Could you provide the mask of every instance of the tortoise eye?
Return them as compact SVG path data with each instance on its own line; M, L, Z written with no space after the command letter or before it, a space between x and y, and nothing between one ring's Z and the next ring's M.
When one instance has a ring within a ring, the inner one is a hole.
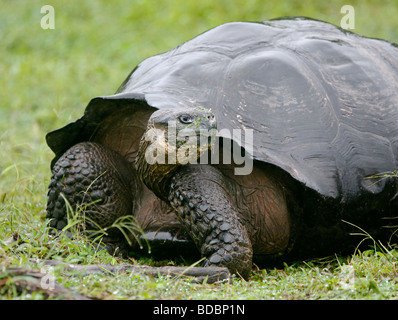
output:
M179 118L180 122L184 124L191 124L193 122L193 118L189 115L181 115Z

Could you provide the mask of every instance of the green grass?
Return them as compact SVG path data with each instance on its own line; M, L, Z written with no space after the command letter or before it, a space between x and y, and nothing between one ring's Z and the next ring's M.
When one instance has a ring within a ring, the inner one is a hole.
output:
M80 117L91 97L113 93L135 65L145 58L165 51L221 23L239 20L258 21L292 15L307 16L327 21L339 25L341 17L340 8L346 4L354 5L356 15L354 31L369 36L398 42L398 5L396 1L354 1L296 1L280 1L230 0L216 1L212 0L190 1L185 0L163 1L87 1L81 2L56 0L48 2L55 8L55 30L43 30L40 26L42 1L0 0L0 74L0 164L2 171L0 178L0 268L10 267L41 268L29 258L56 259L71 263L156 263L144 259L126 261L95 249L80 238L72 240L65 236L55 239L48 235L44 215L47 187L50 177L49 164L53 156L44 139L46 133ZM398 289L397 270L397 251L390 249L381 251L372 249L347 257L332 257L287 265L281 269L254 270L249 281L236 279L230 284L193 284L186 280L127 275L74 277L64 275L60 269L55 268L56 279L63 286L90 296L105 299L386 299L395 298ZM43 293L16 293L11 280L0 291L2 299L44 299ZM7 245L5 241L17 233L22 241L19 245ZM160 264L172 264L177 262L165 261Z

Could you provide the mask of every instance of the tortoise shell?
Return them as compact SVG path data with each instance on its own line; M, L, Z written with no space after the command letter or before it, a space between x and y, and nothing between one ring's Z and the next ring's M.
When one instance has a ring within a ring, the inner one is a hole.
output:
M355 204L376 199L380 203L394 199L398 183L393 179L384 179L376 183L368 177L373 175L396 170L398 155L398 46L390 42L368 38L346 31L327 23L303 18L291 18L267 21L262 23L238 22L224 24L208 31L165 53L146 59L133 70L114 95L94 98L88 105L83 117L72 123L47 135L47 142L58 158L66 149L80 141L99 141L133 161L149 117L155 110L165 108L194 108L201 106L211 109L216 116L218 129L230 129L253 130L253 144L248 146L255 161L269 163L282 169L308 189L314 190L318 196L331 199L341 204Z

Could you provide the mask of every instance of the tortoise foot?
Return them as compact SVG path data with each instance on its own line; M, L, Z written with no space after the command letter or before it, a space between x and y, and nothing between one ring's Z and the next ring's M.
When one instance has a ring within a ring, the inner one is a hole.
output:
M120 218L131 214L132 210L131 191L131 184L127 178L132 170L127 162L119 155L95 143L84 142L73 146L61 156L54 166L48 193L47 213L46 217L50 219L49 224L51 228L61 230L68 225L78 225L83 231L103 229L111 238L115 230L106 230Z
M169 198L170 202L179 218L200 251L202 256L206 258L203 266L227 267L231 273L238 274L245 278L249 276L252 265L252 246L247 231L238 219L238 212L228 193L228 187L222 188L228 185L221 173L214 167L207 165L188 165L181 168L173 178Z

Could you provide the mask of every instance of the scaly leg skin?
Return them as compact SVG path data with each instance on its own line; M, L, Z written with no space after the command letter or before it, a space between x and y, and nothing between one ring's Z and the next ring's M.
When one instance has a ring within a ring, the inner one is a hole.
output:
M54 166L48 193L47 216L50 220L50 227L61 230L67 225L67 214L64 196L71 206L74 212L81 210L82 220L85 230L99 230L95 223L101 228L107 228L119 217L132 214L133 208L132 196L134 187L132 179L134 175L130 166L120 155L98 144L89 142L83 142L72 147L61 156ZM109 234L109 245L121 235L115 230L106 230ZM89 218L84 221L84 217Z
M239 220L239 214L228 193L225 179L217 169L208 165L188 165L180 168L172 180L169 200L177 215L200 251L202 256L206 258L204 266L212 266L227 267L231 273L240 275L248 279L252 265L252 246L247 231Z

